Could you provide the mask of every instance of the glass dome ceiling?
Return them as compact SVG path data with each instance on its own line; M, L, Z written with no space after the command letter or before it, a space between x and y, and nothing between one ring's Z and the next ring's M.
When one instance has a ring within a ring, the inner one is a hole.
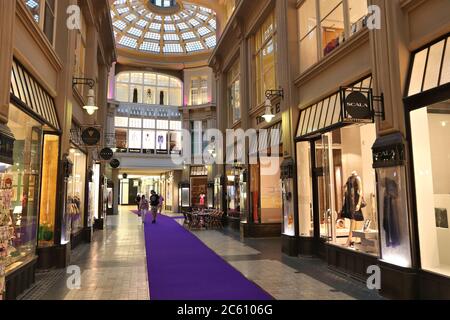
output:
M160 2L163 4L160 10L155 10L155 6L151 0L116 0L111 7L111 13L116 41L118 47L137 50L141 52L155 54L185 54L208 51L212 49L216 46L216 13L211 9L186 2L177 1L177 8L176 12L170 11L165 12L164 1Z

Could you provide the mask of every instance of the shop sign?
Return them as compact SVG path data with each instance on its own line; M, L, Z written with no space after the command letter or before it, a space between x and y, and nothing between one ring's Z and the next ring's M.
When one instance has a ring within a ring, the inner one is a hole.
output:
M372 120L373 116L369 94L366 94L361 91L353 91L344 98L344 107L348 119L359 121L357 120Z
M110 148L105 148L100 151L100 157L104 160L108 161L112 159L114 155L114 153L112 149Z
M101 135L100 131L96 128L92 127L87 127L89 128L84 129L82 133L82 139L85 145L89 146L93 146L97 145L100 141L101 137Z
M128 153L140 154L142 151L141 149L130 148L129 150L128 148Z
M114 169L115 169L119 168L121 163L120 162L118 159L113 159L112 161L111 159L110 166Z

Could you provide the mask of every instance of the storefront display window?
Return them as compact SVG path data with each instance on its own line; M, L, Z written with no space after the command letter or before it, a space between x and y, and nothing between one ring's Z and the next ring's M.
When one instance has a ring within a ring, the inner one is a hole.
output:
M261 163L260 184L260 192L261 198L260 202L261 208L261 223L280 223L282 216L282 194L279 165L276 173L272 174L265 174L265 168L272 165L271 162L274 161L270 158L261 158L260 163ZM277 163L281 165L281 161L277 159Z
M241 218L241 190L239 186L240 184L240 169L236 167L231 167L227 172L227 208L228 216L236 218Z
M207 204L206 202L207 200L207 177L205 176L203 177L191 177L191 203L192 207L199 208L205 208Z
M415 110L410 113L415 182L417 215L420 242L421 264L423 269L445 275L450 277L450 251L448 247L450 236L449 218L450 208L450 171L449 167L450 151L449 139L450 135L450 100Z
M115 135L117 152L126 153L163 154L167 154L169 150L171 154L178 154L182 152L182 137L181 133L182 127L182 123L179 119L179 113L172 114L173 118L167 119L161 119L137 118L136 115L141 114L147 118L149 112L136 112L132 110L130 114L134 114L134 117L119 116L115 118Z
M37 240L39 193L39 186L41 167L41 155L42 125L34 120L14 106L10 104L8 126L15 138L12 163L0 163L0 256L6 267L6 273L13 271L34 257Z
M56 172L58 172L59 136L46 134L44 137L43 156L42 170L41 195L39 225L39 230L38 234L39 246L43 246L54 245L55 216L56 212L57 177Z
M372 152L371 147L376 139L376 131L374 123L361 126L350 126L335 130L322 136L315 144L316 159L317 201L321 236L331 243L371 254L378 255L378 240L379 234L378 229L375 172L372 166Z
M214 204L216 209L221 210L223 209L222 198L222 178L220 177L216 177L214 184Z
M297 144L297 171L298 181L297 179L298 187L298 208L299 216L300 236L305 237L314 237L314 225L313 202L313 188L312 184L313 180L312 173L313 172L311 162L311 151L310 142L301 142Z
M70 229L73 235L74 234L80 231L84 227L85 211L84 213L85 205L85 194L87 157L82 151L74 147L71 148L69 158L73 165L73 169L72 176L68 180L67 209L68 214L70 218Z
M99 213L99 208L100 186L100 164L93 164L93 177L92 182L89 183L89 190L90 194L89 199L89 214L87 227L91 227L96 219L99 219L100 214Z

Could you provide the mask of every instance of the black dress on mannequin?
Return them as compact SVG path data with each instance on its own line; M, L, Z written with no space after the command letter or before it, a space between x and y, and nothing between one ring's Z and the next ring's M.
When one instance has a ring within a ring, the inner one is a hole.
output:
M344 203L342 211L342 216L348 219L358 221L364 221L364 216L363 216L361 208L357 211L356 208L360 200L361 189L360 182L358 175L352 174L348 179L346 184L345 195Z
M399 195L398 192L398 186L396 182L392 179L386 178L384 182L385 186L384 204L383 221L383 227L385 232L386 242L386 247L395 247L400 245L400 235L398 219L398 215L397 200Z

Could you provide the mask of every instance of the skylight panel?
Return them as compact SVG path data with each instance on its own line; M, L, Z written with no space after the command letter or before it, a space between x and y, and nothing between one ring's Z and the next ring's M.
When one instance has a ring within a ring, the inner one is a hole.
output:
M204 49L204 48L200 41L196 41L194 42L186 43L186 51L189 52L199 51Z

